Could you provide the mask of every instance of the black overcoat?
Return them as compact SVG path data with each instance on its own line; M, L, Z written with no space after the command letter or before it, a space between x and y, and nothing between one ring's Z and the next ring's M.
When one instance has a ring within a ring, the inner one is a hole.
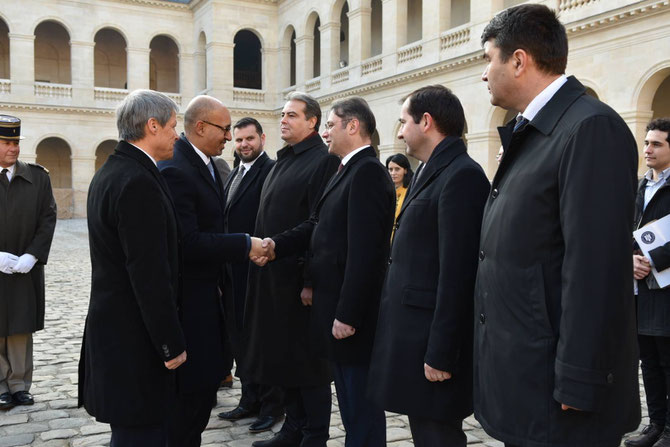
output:
M316 357L309 338L309 329L311 309L302 305L300 294L304 285L312 285L305 271L305 254L297 254L270 263L262 268L250 266L244 321L244 328L247 350L244 372L251 382L292 387L307 387L330 383L331 378L327 361ZM298 225L309 218L326 185L339 164L339 158L327 154L327 148L318 134L314 134L294 146L286 146L278 152L276 161L263 186L255 229L255 236L270 237Z
M654 285L650 288L648 284L648 278L654 278L651 273L647 278L638 281L637 313L638 317L638 334L653 336L670 336L670 288L659 289L655 280L649 281ZM666 181L656 192L645 209L644 206L644 195L648 179L644 178L640 181L636 203L636 209L635 228L641 227L652 221L662 218L670 214L670 182ZM660 271L670 268L670 242L649 251L651 259L655 268Z
M43 167L18 160L8 188L0 185L0 251L8 252L18 256L28 253L36 257L38 261L29 273L24 274L16 273L10 275L0 272L0 337L35 332L44 328L45 293L44 278L44 266L47 261L57 220L56 206L48 173Z
M174 146L174 158L159 163L159 168L170 189L181 227L183 246L183 286L181 302L180 319L186 341L188 360L176 370L180 394L210 390L222 381L227 373L224 362L227 345L222 302L219 291L223 277L225 262L245 262L249 251L247 234L224 234L224 207L223 188L218 171L214 169L216 182L204 163L183 134Z
M158 425L164 422L176 394L175 372L167 369L163 363L182 353L186 347L178 316L180 245L177 219L167 186L149 156L122 140L107 161L94 176L89 188L87 208L92 275L90 300L79 366L79 403L99 421L124 426Z
M395 190L386 169L379 161L373 148L368 147L352 157L337 175L333 177L327 186L311 218L296 228L273 237L278 258L306 250L309 244L309 263L313 288L313 302L311 328L311 336L317 354L343 364L369 364L378 315L381 290L385 272L395 208ZM331 333L334 319L355 327L355 335L337 341Z
M461 138L447 137L436 147L417 180L410 189L398 217L382 297L381 307L370 372L370 389L373 398L386 410L434 420L451 420L465 417L472 413L472 309L480 226L484 204L489 190L489 183L481 167L469 157ZM443 382L431 382L425 378L424 363L452 374L452 378Z
M232 181L238 173L241 165L235 168L225 183L224 194L224 199L226 203L224 213L224 228L227 233L243 233L254 234L255 223L260 201L260 196L263 184L275 161L269 158L264 151L258 157L241 181L232 200L228 203L228 194ZM243 321L249 266L249 262L227 264L227 279L224 291L224 305L226 320L226 326L231 342L233 353L238 365L243 361L242 336Z
M499 130L505 153L494 179L484 214L475 297L475 415L488 433L505 442L521 446L610 447L619 444L622 434L634 430L640 422L636 328L632 278L631 236L636 185L637 153L635 141L625 122L611 108L586 94L584 86L571 76L523 130L513 134L514 120ZM561 411L562 403L585 411Z

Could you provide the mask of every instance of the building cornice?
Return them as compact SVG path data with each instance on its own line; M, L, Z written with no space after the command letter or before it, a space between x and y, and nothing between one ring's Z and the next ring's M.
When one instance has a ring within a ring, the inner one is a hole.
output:
M565 25L568 37L584 34L609 27L618 25L652 15L662 13L670 10L670 0L649 0L651 1L642 2L635 5L620 8L615 11L609 11L583 19L567 23Z
M179 10L184 11L188 11L192 7L188 4L178 3L160 0L114 0L117 2L122 3L135 4L145 6L158 7L166 9Z

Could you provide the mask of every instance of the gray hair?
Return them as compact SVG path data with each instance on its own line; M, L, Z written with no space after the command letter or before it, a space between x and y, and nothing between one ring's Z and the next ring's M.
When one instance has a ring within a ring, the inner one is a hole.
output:
M128 95L116 109L117 119L117 127L119 134L119 139L132 142L133 141L141 140L145 135L145 126L149 119L153 118L157 120L160 126L164 127L170 119L174 113L178 112L178 105L170 98L166 95L156 91L140 89L132 92Z
M316 124L314 130L318 132L320 125L322 112L320 106L318 102L315 98L308 94L296 91L289 94L287 98L288 102L293 100L303 102L305 105L305 111L304 109L305 116L308 120L313 117L317 118Z

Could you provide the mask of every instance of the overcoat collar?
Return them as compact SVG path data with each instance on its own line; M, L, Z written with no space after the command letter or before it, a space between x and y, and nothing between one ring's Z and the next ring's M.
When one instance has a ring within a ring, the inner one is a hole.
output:
M323 141L316 131L314 132L302 141L294 145L288 145L279 150L277 154L278 159L282 157L287 152L291 149L296 156L304 152L313 147L323 144Z
M174 213L175 209L171 194L169 188L160 173L156 165L143 153L138 149L126 141L120 140L115 149L115 150L119 155L128 157L134 160L152 174L169 200L172 206Z
M447 136L438 144L425 164L419 177L409 190L409 194L405 199L397 219L400 219L404 211L419 193L424 189L459 155L466 152L466 148L463 140L457 137Z
M227 203L226 208L229 208L242 197L244 192L249 186L253 182L254 178L258 175L262 167L269 158L270 157L264 151L255 161L248 171L244 176L241 181L234 196L231 201ZM229 192L230 185L235 176L236 176L241 168L242 164L240 163L230 174L226 182L225 190Z
M353 166L360 160L366 157L376 157L376 152L370 145L353 156L342 168L339 172L333 175L333 176L327 185L317 205L317 209L321 203L328 194L347 174L351 170L351 166Z
M24 178L27 182L33 183L33 174L28 164L21 161L17 160L15 164L15 168L12 180L16 177L20 177Z

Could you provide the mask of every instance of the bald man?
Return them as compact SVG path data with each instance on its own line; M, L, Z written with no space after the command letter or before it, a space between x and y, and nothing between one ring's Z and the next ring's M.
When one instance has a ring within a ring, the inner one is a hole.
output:
M184 120L185 133L174 143L174 155L172 159L159 164L159 168L170 189L180 225L183 257L182 292L180 303L180 318L188 349L188 361L177 371L179 395L168 428L169 447L184 447L199 446L202 432L206 427L218 387L226 373L224 363L225 332L219 284L223 274L223 264L227 262L244 262L251 256L262 255L260 240L245 234L224 234L224 206L223 182L211 158L220 155L225 143L231 140L231 118L229 112L218 99L206 96L198 96L192 100L185 111Z

